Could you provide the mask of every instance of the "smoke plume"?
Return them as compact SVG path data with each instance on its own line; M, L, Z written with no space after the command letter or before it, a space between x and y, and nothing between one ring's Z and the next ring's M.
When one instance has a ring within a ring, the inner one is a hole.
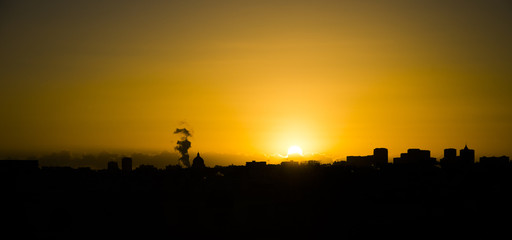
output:
M188 150L191 146L191 142L187 140L189 136L191 136L190 132L185 128L177 128L174 132L174 134L180 134L182 139L177 141L177 145L175 148L181 155L179 162L180 162L185 166L190 168L190 164Z

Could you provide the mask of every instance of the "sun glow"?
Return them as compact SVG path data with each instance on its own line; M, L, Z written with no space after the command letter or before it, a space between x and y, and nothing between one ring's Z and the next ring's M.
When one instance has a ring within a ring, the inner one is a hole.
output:
M298 146L291 146L290 148L289 146L288 153L287 155L289 156L293 154L298 154L302 156L303 154L303 153L302 149Z

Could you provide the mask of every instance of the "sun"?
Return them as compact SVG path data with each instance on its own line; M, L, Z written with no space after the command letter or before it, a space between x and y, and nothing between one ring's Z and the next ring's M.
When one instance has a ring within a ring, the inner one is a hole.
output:
M294 154L298 154L302 156L303 154L303 153L302 149L298 146L291 146L290 148L289 146L288 152L288 156Z

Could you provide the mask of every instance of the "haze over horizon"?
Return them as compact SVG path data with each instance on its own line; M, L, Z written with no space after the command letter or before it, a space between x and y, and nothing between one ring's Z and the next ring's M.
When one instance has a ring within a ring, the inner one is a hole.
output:
M175 128L184 127L192 130L190 154L192 158L199 152L231 155L264 156L284 155L292 144L300 146L305 154L315 154L334 160L350 155L369 155L375 147L387 147L391 158L410 148L429 149L434 157L440 157L444 148L462 149L466 143L479 156L512 156L512 78L512 4L507 1L313 1L299 0L292 3L285 1L108 1L2 1L0 8L0 158L16 153L57 152L64 150L81 153L105 151L146 152L173 151L178 137L172 134Z

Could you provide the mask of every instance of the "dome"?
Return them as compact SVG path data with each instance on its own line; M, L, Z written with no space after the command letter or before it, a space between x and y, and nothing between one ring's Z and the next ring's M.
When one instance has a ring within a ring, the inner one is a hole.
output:
M196 157L193 159L192 168L203 168L205 167L204 160L201 158L199 152Z

